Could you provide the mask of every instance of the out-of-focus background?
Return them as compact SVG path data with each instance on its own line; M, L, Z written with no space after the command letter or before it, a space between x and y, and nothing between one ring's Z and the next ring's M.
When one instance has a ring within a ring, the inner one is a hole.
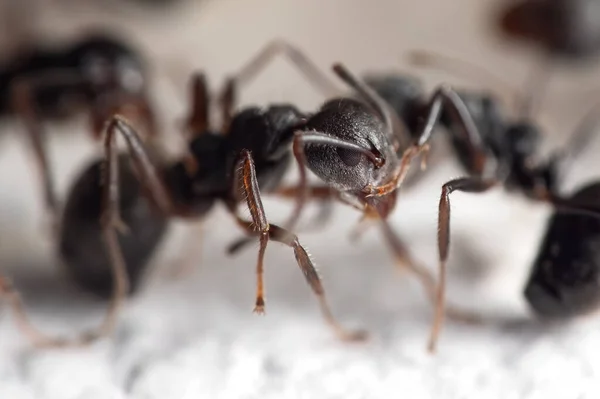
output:
M437 356L429 356L424 349L433 311L411 275L399 272L375 228L353 243L348 236L360 215L342 205L336 206L334 220L323 231L302 233L300 237L316 260L335 314L348 326L368 328L372 339L363 345L337 342L321 319L316 302L297 267L290 249L274 243L269 245L266 264L267 312L262 318L253 314L256 246L228 258L224 248L241 233L220 207L200 224L174 223L161 253L155 259L144 289L127 303L114 336L83 350L33 350L20 335L7 307L0 307L0 398L162 398L430 398L591 398L600 395L599 320L593 317L552 328L532 321L521 292L550 210L499 190L475 197L458 193L453 196L449 300L466 308L496 316L499 322L487 327L446 323ZM91 26L121 34L147 56L153 71L152 91L166 145L175 157L184 145L178 126L188 104L187 80L193 70L204 69L214 90L265 45L277 37L297 45L327 73L332 62L343 61L353 72L394 71L415 73L431 88L442 81L461 88L505 89L481 79L465 80L452 75L408 67L403 56L408 49L428 49L481 65L517 87L524 87L538 54L532 48L507 42L495 33L494 18L503 1L315 0L232 0L160 1L30 0L20 19L5 18L0 57L10 57L20 40L55 43L74 40ZM0 126L0 266L21 291L32 320L48 332L69 333L97 323L105 306L77 289L64 277L54 254L52 236L42 233L45 220L36 178L20 127L7 118ZM435 269L437 208L441 184L463 172L440 140L440 164L411 189L402 192L392 222L418 259ZM562 144L589 107L600 97L597 67L593 64L582 68L557 70L538 117L551 148ZM87 135L84 116L64 123L47 125L51 159L62 198L85 164L101 154L101 146ZM291 101L306 111L316 109L324 99L284 61L278 61L242 92L241 105ZM169 273L190 234L198 236L190 274L180 279ZM567 190L596 175L592 148L565 185ZM274 199L265 199L266 213L274 221L281 221L290 207Z

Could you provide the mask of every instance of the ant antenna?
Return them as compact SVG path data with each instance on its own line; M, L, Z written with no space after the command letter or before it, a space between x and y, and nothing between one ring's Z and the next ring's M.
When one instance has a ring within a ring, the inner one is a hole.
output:
M401 147L407 144L403 138L409 136L402 134L402 131L405 130L405 126L396 113L392 111L387 103L372 89L364 82L358 78L346 67L341 63L336 63L331 67L338 77L354 90L378 113L384 124L392 142L397 142Z
M531 103L531 96L527 96L527 100L524 99L521 91L504 79L494 74L482 66L456 58L426 50L415 49L407 52L405 57L411 65L416 66L442 70L456 76L470 80L477 79L488 84L493 81L496 87L494 91L502 92L509 97L512 104L516 109L523 109L524 104Z

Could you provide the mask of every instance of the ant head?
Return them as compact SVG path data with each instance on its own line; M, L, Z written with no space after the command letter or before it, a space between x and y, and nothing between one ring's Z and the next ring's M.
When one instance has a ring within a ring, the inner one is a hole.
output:
M131 93L136 93L142 90L145 84L145 68L140 56L131 48L115 38L102 34L93 34L80 42L70 51L71 63L82 73L84 78L94 86L104 86L108 85L123 89Z
M541 141L541 136L538 128L532 124L524 123L511 125L506 131L506 137L508 149L512 155L520 158L524 158L535 155L538 151Z
M334 139L331 144L323 142L306 142L304 151L308 167L320 178L340 191L358 191L369 185L377 184L386 178L397 163L393 147L388 138L387 128L379 116L375 114L369 106L357 100L347 98L332 100L324 104L320 110L307 121L304 131L308 133L314 132ZM349 145L335 145L335 140Z

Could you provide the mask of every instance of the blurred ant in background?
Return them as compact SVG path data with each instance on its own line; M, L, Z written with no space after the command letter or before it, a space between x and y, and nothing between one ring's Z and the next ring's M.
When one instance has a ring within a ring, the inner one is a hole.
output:
M533 70L525 93L533 92L537 93L536 99L531 98L523 111L523 115L532 115L531 109L541 101L551 75L553 62L560 61L582 65L598 61L600 53L600 2L596 0L520 0L505 4L499 13L496 22L502 34L514 41L531 44L541 51L542 55L539 64Z
M597 309L600 304L600 291L597 278L600 274L600 259L596 248L600 234L600 182L588 183L570 196L561 195L559 186L570 166L588 146L596 134L600 121L598 114L598 105L594 105L575 130L568 143L545 159L540 159L542 136L537 124L528 117L507 118L497 105L493 96L483 97L487 106L479 109L495 110L484 114L474 114L474 118L483 122L477 132L481 137L469 143L453 140L452 144L457 157L467 172L468 177L454 179L443 185L439 206L438 237L438 248L440 259L440 269L444 270L448 258L450 241L450 194L456 191L471 193L482 193L500 185L510 192L517 192L532 200L546 203L554 207L554 213L548 224L544 240L540 248L524 290L526 299L536 314L543 317L574 317ZM441 66L452 59L430 53L419 52L411 54L421 66ZM443 277L439 288L444 288ZM470 103L465 96L466 105Z
M78 179L72 188L62 212L56 195L45 145L46 134L43 127L45 121L70 117L82 111L89 112L92 137L98 139L102 138L104 121L117 112L141 123L150 141L156 137L155 116L147 95L148 81L145 62L139 53L120 39L102 32L96 32L60 47L33 46L22 50L0 66L0 115L17 117L24 125L40 172L45 203L51 218L61 260L78 285L97 295L106 296L112 288L110 277L110 264L99 226L101 195L100 163L94 164ZM122 207L147 221L144 226L129 226L134 234L126 236L122 239L133 247L137 241L155 242L162 238L164 221L154 216L147 204L123 200ZM6 279L0 279L0 289L14 306L21 327L30 331L30 338L41 344L53 342L28 325L19 297ZM130 251L126 254L132 274L146 263L145 254ZM132 171L123 172L123 184L131 192L136 192L135 180ZM110 307L118 307L117 297L127 291L126 284L119 282ZM114 318L107 316L99 330L108 331L114 323ZM115 281L121 280L115 275Z
M52 217L52 223L57 224L59 210L53 182L44 148L42 121L71 117L82 111L86 111L90 114L91 130L96 139L100 137L103 122L118 109L132 116L144 119L149 136L155 133L155 120L147 95L147 75L145 62L142 56L129 45L109 34L102 32L96 32L85 35L75 42L66 44L62 47L33 46L25 48L0 64L0 116L15 116L23 123L35 156L41 177L45 204Z

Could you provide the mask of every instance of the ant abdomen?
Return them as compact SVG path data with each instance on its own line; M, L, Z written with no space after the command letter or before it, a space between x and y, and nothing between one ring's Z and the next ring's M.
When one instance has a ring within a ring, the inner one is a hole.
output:
M109 297L113 290L113 273L102 232L101 217L103 208L102 181L103 168L102 161L95 161L83 172L76 181L67 200L63 216L59 250L68 273L85 290L104 298ZM121 156L119 167L120 179L119 190L120 216L126 230L119 233L118 237L130 283L130 293L134 293L138 288L150 260L167 230L167 219L158 213L143 194L141 185L129 164L128 157Z
M525 297L532 308L539 316L557 318L573 317L596 310L600 304L600 219L587 215L559 211L555 213L549 221L548 228L525 289ZM577 191L571 198L578 203L592 205L600 204L600 183L593 183Z

